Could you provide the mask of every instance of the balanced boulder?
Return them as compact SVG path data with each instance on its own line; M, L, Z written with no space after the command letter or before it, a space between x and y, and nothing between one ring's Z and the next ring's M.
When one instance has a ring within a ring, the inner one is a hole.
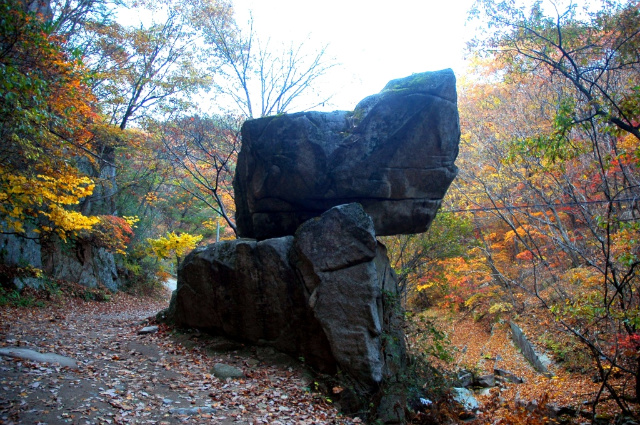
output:
M355 202L360 203L373 220L376 236L425 232L432 221L446 191L458 171L454 163L457 156L460 135L455 78L451 70L418 74L389 82L382 92L361 101L353 112L338 111L330 113L312 112L281 115L246 121L242 128L242 147L239 154L234 183L237 227L240 236L261 239L290 235L306 220L318 216L333 206Z
M449 70L414 75L390 82L380 94L363 99L353 112L310 112L248 120L242 127L242 144L234 179L237 230L242 239L221 242L192 251L179 266L177 287L168 310L160 315L178 325L199 329L256 344L267 345L297 357L304 357L306 364L329 374L340 370L344 388L339 397L344 411L389 425L405 422L407 360L399 288L384 247L375 236L426 232L457 170L455 164L460 134L454 74Z

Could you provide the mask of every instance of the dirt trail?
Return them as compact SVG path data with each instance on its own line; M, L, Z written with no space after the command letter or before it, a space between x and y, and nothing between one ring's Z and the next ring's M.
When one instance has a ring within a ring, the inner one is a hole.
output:
M269 350L245 348L236 344L199 334L175 334L162 325L157 333L143 335L137 334L147 323L147 319L166 306L166 302L157 302L118 294L108 303L85 302L75 299L62 301L63 307L27 308L0 307L0 347L20 347L67 356L76 360L79 365L77 370L56 365L0 356L0 424L117 424L132 423L164 424L187 423L249 424L347 424L353 422L343 417L320 395L311 391L314 385L301 368ZM241 368L246 378L220 380L210 371L217 362Z

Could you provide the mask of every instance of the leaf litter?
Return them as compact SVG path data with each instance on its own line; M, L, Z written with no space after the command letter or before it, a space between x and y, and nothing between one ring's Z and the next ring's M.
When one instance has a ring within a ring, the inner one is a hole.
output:
M496 369L505 371L522 380L522 383L503 380L491 389L479 390L474 394L480 405L476 420L464 420L469 424L492 424L521 423L522 417L515 418L514 412L523 412L523 417L530 413L536 413L543 417L549 413L548 408L554 407L558 411L569 411L561 419L543 418L544 423L569 423L586 424L591 413L591 403L601 384L593 380L595 366L588 363L584 364L585 369L592 369L591 373L570 372L560 363L551 363L549 367L552 376L546 376L536 371L514 344L508 322L503 320L492 323L476 320L468 314L454 312L436 307L428 311L428 318L442 331L448 335L453 359L448 362L434 360L433 365L442 371L447 371L453 375L462 370L472 371L477 375L494 374ZM554 329L548 321L541 320L541 312L531 308L528 314L519 316L518 325L530 336L539 335ZM610 400L601 403L601 411L612 417L615 410L614 403ZM544 352L538 344L537 351Z
M69 357L79 362L76 370L61 365L0 356L0 425L31 423L36 424L178 424L187 423L250 424L348 424L361 422L342 416L326 397L314 391L313 381L299 365L270 361L268 350L226 342L228 351L211 349L214 339L203 334L177 334L165 325L159 325L156 332L139 334L140 330L152 324L156 313L167 306L167 302L135 297L124 293L116 293L110 302L92 302L66 298L63 305L50 305L40 308L0 307L0 347L17 347ZM221 380L211 373L215 363L224 363L242 370L246 378Z

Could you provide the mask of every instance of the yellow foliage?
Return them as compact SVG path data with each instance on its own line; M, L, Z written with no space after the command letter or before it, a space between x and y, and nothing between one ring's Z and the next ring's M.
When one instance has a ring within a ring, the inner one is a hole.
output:
M482 303L483 301L492 299L499 296L500 292L500 288L496 285L493 285L485 291L480 292L476 292L467 299L464 303L465 307L470 308L474 308ZM498 312L489 310L490 313ZM503 309L502 311L509 311ZM501 302L497 304L502 304Z
M91 195L94 189L94 184L91 179L71 173L62 174L55 178L50 176L40 175L33 177L9 173L0 167L0 214L3 218L3 225L11 232L24 233L24 223L28 217L46 217L49 221L36 229L36 233L44 233L55 232L65 241L67 237L76 235L79 231L88 230L100 220L96 217L86 216L76 211L69 210L65 207L79 204L81 199Z
M562 276L563 280L576 287L577 290L581 292L586 288L592 288L597 286L601 283L602 275L598 273L595 269L581 267L568 269Z
M154 193L150 192L145 195L145 201L149 204L155 204L158 200L158 196Z
M436 284L436 282L435 281L431 281L423 284L418 284L416 288L417 288L418 291L424 291L429 289L435 286Z
M219 218L213 219L215 218L209 218L203 222L202 225L205 228L209 230L215 231L219 223Z
M499 302L492 305L489 309L489 313L492 314L503 312L507 312L511 311L513 307L510 303Z
M98 217L92 216L85 216L78 212L72 211L68 211L58 205L52 204L49 212L41 212L44 216L48 217L51 222L56 226L55 230L62 239L65 240L68 233L75 233L81 230L89 230L100 221Z
M135 224L140 221L140 218L137 216L123 216L122 218L128 223L131 228L135 228L136 227Z
M638 138L633 135L632 133L628 133L618 141L618 147L625 152L630 153L636 153L640 147L638 142Z
M202 239L202 235L195 236L185 233L179 235L171 231L166 237L161 237L157 239L146 239L150 247L150 253L158 258L164 259L168 258L173 254L178 257L182 257L186 252L194 249L197 244Z
M640 256L640 228L637 224L632 226L620 229L619 231L612 235L611 240L612 244L611 251L616 260L623 263L632 264L637 261Z
M235 234L231 228L227 224L226 220L219 216L215 218L209 218L201 224L207 229L214 232L220 229L219 241L229 240L233 240L236 239Z
M540 236L540 234L535 227L526 224L517 228L515 231L511 230L505 233L504 240L505 243L512 242L515 238L523 239L529 237L533 237Z

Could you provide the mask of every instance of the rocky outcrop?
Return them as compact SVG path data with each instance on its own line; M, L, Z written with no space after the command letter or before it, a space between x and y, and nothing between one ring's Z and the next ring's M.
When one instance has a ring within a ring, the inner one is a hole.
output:
M0 356L3 356L24 359L36 362L60 364L60 366L67 367L74 369L78 368L77 360L54 353L41 353L34 350L21 347L2 347L0 350Z
M94 247L87 243L75 242L50 244L43 246L38 239L38 235L30 230L25 238L13 235L0 235L0 260L4 265L19 267L29 266L35 269L42 269L47 275L59 280L78 283L89 288L94 288L102 286L112 291L117 291L120 286L115 259L112 253L103 248ZM5 282L16 289L21 290L26 286L37 288L43 287L46 279L34 277L15 277L12 282Z
M378 412L374 415L387 423L401 423L404 413L403 393L397 390L405 363L405 349L402 328L402 310L398 304L397 281L387 259L385 248L376 241L372 220L358 203L334 207L319 217L303 224L294 235L260 241L244 239L217 243L194 251L186 257L178 271L178 285L169 310L169 319L178 325L197 328L258 344L268 345L297 357L304 357L306 363L319 370L327 372L340 371L350 385L347 390L360 401L352 404L353 410L369 411L369 400L376 394Z
M457 155L460 134L454 73L450 70L414 75L388 83L382 92L361 101L353 112L338 111L330 113L310 112L276 116L247 121L242 128L243 145L238 160L234 184L237 211L236 220L240 236L262 239L291 235L306 220L318 216L333 206L354 202L360 203L373 220L376 236L425 232L434 217L443 196L457 172L454 162Z
M13 266L20 266L29 265L36 268L42 268L42 260L40 244L37 241L38 234L34 232L32 227L27 224L26 238L21 237L11 234L4 234L0 233L0 261L5 264Z
M61 244L53 247L51 252L45 257L45 271L56 279L77 283L90 288L94 288L102 286L113 292L117 291L120 285L115 259L112 253L103 248L94 247L86 243L70 243L70 247Z
M302 356L322 371L335 372L335 364L328 343L319 323L308 306L308 300L289 260L293 244L293 236L258 242L254 240L242 240L224 241L194 251L186 257L178 271L178 286L171 303L172 319L178 325L191 327L255 343L267 344L281 351Z
M267 345L297 357L304 357L306 363L323 372L341 371L344 389L340 395L343 410L385 424L403 423L406 398L403 377L407 371L402 309L399 299L397 280L384 249L375 236L424 232L428 228L457 170L454 164L460 135L454 75L449 69L391 81L380 94L364 99L353 112L303 113L247 121L241 130L243 140L234 178L237 229L243 239L217 243L190 253L179 268L177 288L167 311L158 315L182 326L197 328L248 342Z
M292 261L308 295L308 303L328 340L337 365L367 391L374 391L387 378L393 375L404 361L404 337L401 331L401 313L398 305L392 305L397 296L397 279L389 264L385 247L376 241L372 221L359 204L350 204L335 207L324 214L318 219L307 221L296 232L292 254Z
M22 267L29 266L34 269L42 269L42 263L41 246L37 241L38 234L33 231L32 226L27 225L26 239L12 234L0 234L0 263L12 267ZM5 285L20 291L25 287L30 287L38 289L44 286L43 279L33 276L18 276L12 277L4 276L0 276L0 285Z
M549 371L545 364L542 361L540 357L536 352L534 346L530 343L522 330L518 325L511 321L509 322L512 332L512 337L516 346L520 349L524 357L528 360L535 370L544 375L549 377L554 376Z

